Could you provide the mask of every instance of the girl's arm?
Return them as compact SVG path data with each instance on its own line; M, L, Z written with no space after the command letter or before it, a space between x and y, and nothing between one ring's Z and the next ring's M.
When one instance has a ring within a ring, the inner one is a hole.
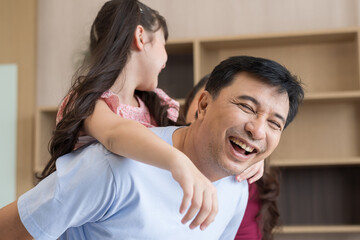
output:
M180 213L184 213L191 201L191 205L181 222L185 223L194 217L198 211L197 215L190 225L190 228L196 228L199 224L201 229L206 228L214 219L218 209L216 189L212 184L195 166L189 158L184 154L164 141L151 131L141 124L135 121L122 118L111 111L106 103L102 100L97 100L93 114L86 119L84 123L84 129L87 134L95 138L99 141L110 151L116 154L164 169L169 170L172 174L173 178L179 183L183 190L184 194L180 208Z
M0 209L0 238L3 239L13 240L24 239L32 239L32 236L28 233L26 229L22 223L18 212L17 205L17 201L14 201L14 202Z

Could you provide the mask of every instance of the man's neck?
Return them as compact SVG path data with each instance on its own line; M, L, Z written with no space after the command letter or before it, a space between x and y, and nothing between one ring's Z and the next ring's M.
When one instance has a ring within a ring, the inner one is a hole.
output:
M216 169L211 169L210 165L205 164L204 159L200 158L204 156L200 156L201 151L197 151L197 147L199 144L196 138L196 129L190 125L190 126L177 129L173 134L172 138L173 142L173 146L184 153L194 164L200 171L205 176L211 181L213 182L218 180L226 176L218 176Z

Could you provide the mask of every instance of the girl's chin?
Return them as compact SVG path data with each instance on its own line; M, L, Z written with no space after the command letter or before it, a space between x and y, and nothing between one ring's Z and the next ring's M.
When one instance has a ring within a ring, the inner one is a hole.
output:
M141 91L153 91L157 88L157 84L153 84L155 85L152 85L141 87L136 88L136 90Z

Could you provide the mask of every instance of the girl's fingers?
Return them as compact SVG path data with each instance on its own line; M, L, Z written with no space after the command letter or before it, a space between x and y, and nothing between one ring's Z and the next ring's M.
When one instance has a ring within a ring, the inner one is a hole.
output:
M218 202L216 188L212 184L208 184L204 190L203 186L195 187L193 193L193 197L191 205L186 214L183 218L181 222L184 224L193 218L193 220L189 226L191 230L200 225L202 231L212 222L213 222L218 211ZM197 216L194 218L195 214Z
M250 184L255 182L260 179L263 175L264 169L262 168L260 168L256 174L249 179L249 182Z
M181 222L184 224L188 222L188 221L192 219L199 210L201 207L203 200L203 196L202 191L198 191L197 189L194 189L193 197L191 202L191 206L189 208L187 212L183 218Z
M193 189L192 185L184 183L186 184L183 186L182 186L184 194L183 197L182 202L180 208L180 214L183 214L188 207L190 203L193 196Z
M203 223L201 223L200 228L201 230L205 230L209 224L213 222L215 219L216 214L217 216L218 210L218 204L216 191L212 196L212 209L210 213Z
M240 179L243 180L247 179L253 176L257 171L257 169L255 165L252 165L252 166L248 168L239 175Z
M208 192L210 191L205 191L203 194L203 199L202 204L200 210L195 218L191 223L189 227L191 228L189 229L193 229L202 224L209 215L212 209L212 193Z

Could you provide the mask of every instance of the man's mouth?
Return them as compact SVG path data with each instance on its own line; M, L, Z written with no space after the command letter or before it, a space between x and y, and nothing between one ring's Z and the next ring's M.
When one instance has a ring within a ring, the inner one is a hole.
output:
M247 155L256 153L257 151L258 150L253 147L246 144L246 143L235 137L231 136L229 139L231 144L236 151L242 154L243 154Z

